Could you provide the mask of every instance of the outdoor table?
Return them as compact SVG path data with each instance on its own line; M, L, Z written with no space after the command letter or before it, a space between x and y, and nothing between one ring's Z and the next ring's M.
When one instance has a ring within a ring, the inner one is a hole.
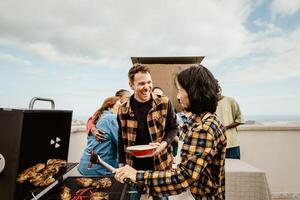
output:
M226 159L225 164L225 190L226 200L271 200L271 196L269 188L267 181L265 172L252 166L245 162L241 160L235 159Z

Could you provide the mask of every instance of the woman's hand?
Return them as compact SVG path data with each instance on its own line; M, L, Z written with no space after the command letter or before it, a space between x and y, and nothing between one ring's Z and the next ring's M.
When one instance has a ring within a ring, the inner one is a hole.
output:
M168 144L167 143L166 141L162 141L161 143L157 142L153 143L149 143L149 145L154 146L156 146L157 147L155 151L153 152L152 156L156 156L157 155L166 148Z
M112 172L115 173L115 176L114 176L116 180L122 183L124 183L124 179L127 178L131 179L131 181L136 182L136 178L137 170L136 170L128 165L123 166L125 167L121 167L117 169L114 171Z

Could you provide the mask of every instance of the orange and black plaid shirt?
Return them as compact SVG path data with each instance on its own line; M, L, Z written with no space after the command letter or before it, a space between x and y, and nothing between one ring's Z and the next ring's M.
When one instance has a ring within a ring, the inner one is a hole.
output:
M175 113L172 106L171 111L169 108L170 104L170 100L165 96L159 96L152 93L152 106L147 116L147 121L150 137L152 142L162 142L164 139L169 145L158 155L153 157L154 161L154 170L162 170L171 169L173 161L172 148L170 144L173 140L175 136L170 138L165 134L169 134L171 129L176 130L175 135L178 132ZM135 116L133 111L130 106L130 101L125 102L118 110L119 130L119 163L125 163L123 158L125 155L126 164L133 166L133 156L125 151L127 147L135 145L137 132L138 122ZM168 122L168 115L173 115L172 117L176 123L171 126ZM168 141L165 140L167 137Z
M181 152L181 162L175 169L164 171L152 171L138 172L136 177L139 184L144 184L148 189L151 195L160 196L166 196L179 194L189 189L196 200L206 200L225 199L225 161L226 141L225 128L218 119L215 114L208 113L204 113L199 116L193 116L188 127Z

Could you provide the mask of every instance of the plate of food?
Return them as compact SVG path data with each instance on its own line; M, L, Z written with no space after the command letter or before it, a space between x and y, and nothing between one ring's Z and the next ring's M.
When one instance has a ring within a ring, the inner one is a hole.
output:
M151 157L154 151L156 150L157 146L147 145L134 145L136 146L131 146L126 148L127 152L128 152L138 158L140 158Z

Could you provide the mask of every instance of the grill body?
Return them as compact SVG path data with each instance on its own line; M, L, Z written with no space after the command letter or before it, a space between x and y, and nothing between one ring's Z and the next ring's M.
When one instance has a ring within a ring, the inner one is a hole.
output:
M25 187L21 186L16 181L19 173L28 168L38 163L44 163L51 158L55 158L67 160L68 154L70 135L72 116L72 111L62 110L36 110L14 109L8 109L0 108L0 154L5 160L5 165L0 175L0 197L5 200L26 199L28 194Z

